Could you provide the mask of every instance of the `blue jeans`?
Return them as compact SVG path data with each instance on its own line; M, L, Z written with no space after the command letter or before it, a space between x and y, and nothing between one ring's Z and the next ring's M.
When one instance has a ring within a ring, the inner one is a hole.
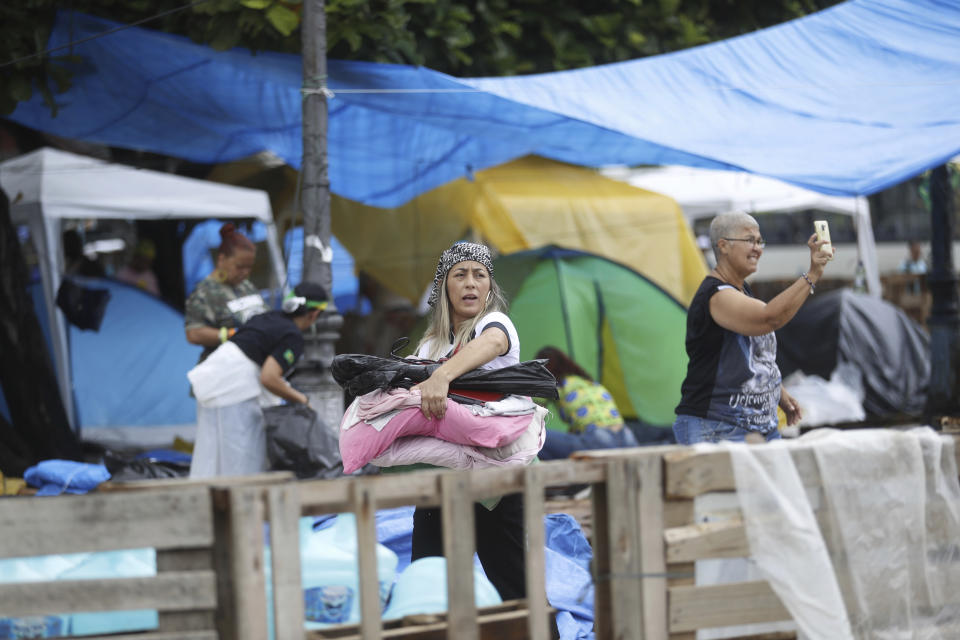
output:
M768 441L781 438L779 430L774 428L768 432L755 431L719 421L686 415L678 415L673 425L673 430L679 444L693 444L701 442L738 441L743 442L749 433L757 433L762 436Z
M575 451L597 449L632 447L639 446L633 432L625 426L615 433L610 430L589 425L582 433L569 433L547 429L545 443L538 456L542 460L565 459Z

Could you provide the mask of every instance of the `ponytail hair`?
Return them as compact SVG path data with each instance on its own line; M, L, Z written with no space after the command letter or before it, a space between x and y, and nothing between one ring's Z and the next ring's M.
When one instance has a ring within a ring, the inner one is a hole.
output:
M218 249L218 254L227 257L232 256L237 250L246 251L255 251L255 246L252 241L237 230L233 223L225 223L220 229L221 243Z

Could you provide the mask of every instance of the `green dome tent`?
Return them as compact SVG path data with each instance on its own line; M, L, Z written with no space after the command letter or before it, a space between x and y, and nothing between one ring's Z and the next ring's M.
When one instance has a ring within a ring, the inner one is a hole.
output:
M540 348L550 345L560 348L609 389L625 418L665 427L672 424L687 364L685 348L686 310L682 304L642 275L614 261L589 253L549 246L540 249L515 253L497 258L494 275L510 300L510 315L521 337L521 360L532 359Z

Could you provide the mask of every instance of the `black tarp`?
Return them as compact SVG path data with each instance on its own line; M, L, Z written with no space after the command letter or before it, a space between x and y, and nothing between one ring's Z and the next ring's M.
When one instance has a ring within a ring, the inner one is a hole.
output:
M338 439L334 431L327 427L312 408L296 403L263 408L267 438L267 452L271 470L292 470L298 478L331 478L343 475L343 468Z
M863 406L868 416L884 418L900 415L921 416L924 410L930 373L929 337L925 330L894 305L886 301L847 289L842 289L815 296L807 301L793 319L777 332L778 348L778 364L784 377L796 371L829 379L838 364L844 362L853 364L861 373L865 394Z
M337 383L352 395L359 396L374 390L403 387L407 388L427 379L440 364L428 361L385 358L361 354L341 354L334 358L331 369L332 374ZM506 367L492 370L477 369L467 372L450 382L450 390L493 391L553 399L557 398L556 380L545 367L545 360L530 360Z

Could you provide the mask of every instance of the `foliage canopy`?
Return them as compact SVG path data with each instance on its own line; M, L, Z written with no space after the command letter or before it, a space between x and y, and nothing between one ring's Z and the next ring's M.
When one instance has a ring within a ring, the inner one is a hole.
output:
M335 58L422 65L458 76L497 76L543 72L591 66L673 51L753 31L835 4L836 0L594 0L588 4L550 0L326 0L328 56ZM256 50L299 52L302 0L73 0L71 9L128 24L143 21L143 27L180 34L219 50L240 46ZM0 113L11 113L18 101L29 99L38 90L55 111L54 93L65 90L70 84L70 72L60 64L71 56L60 51L45 57L33 55L44 50L58 4L57 0L10 0L0 4Z

